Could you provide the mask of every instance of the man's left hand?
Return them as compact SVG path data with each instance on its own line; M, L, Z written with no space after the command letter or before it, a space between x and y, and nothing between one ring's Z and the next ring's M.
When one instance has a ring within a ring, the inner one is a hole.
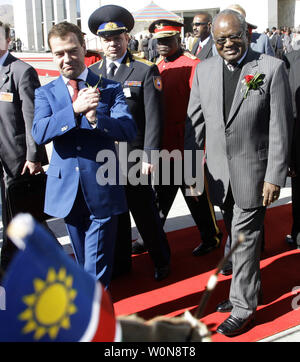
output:
M23 168L21 175L25 174L26 170L28 170L30 174L31 175L33 175L42 172L40 173L44 173L44 170L41 164L41 162L36 162L26 161L26 162Z
M263 191L263 206L268 206L279 199L280 191L280 186L276 185L266 182L264 182Z

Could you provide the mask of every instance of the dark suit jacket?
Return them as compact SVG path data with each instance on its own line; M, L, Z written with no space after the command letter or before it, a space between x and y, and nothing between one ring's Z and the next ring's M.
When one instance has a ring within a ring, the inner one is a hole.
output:
M292 166L296 167L297 173L299 175L300 167L300 146L299 142L300 132L300 49L286 54L284 58L289 72L289 80L291 88L292 94L293 108L295 121L295 125L293 137L292 162L293 162Z
M0 156L1 162L9 180L19 176L26 161L27 160L35 162L39 161L43 164L47 164L47 155L44 146L37 146L32 137L31 131L34 114L34 92L40 85L37 73L31 66L9 54L4 63L0 73L0 92L11 93L13 96L13 102L8 102L0 101Z
M200 39L198 39L196 43L194 45L191 52L192 54L197 56L200 60L203 60L209 58L213 56L213 46L214 42L212 36L210 36L210 38L207 44L206 44L198 55L196 55L197 50L199 45Z
M132 142L128 143L128 150L139 149L144 149L146 153L150 156L150 151L156 149L160 149L162 136L163 124L162 111L161 86L161 79L160 74L156 65L150 62L132 55L129 51L127 53L114 77L114 80L121 83L123 89L130 88L130 94L125 92L128 106L137 126L137 138ZM89 68L96 74L101 74L106 78L106 57L99 62L94 64Z

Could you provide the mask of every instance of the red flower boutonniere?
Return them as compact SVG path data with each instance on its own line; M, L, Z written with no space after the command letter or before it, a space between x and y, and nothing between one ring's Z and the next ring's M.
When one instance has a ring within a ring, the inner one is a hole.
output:
M264 82L263 81L265 77L265 75L260 73L256 73L255 75L246 75L243 80L242 82L247 88L244 94L244 99L248 98L247 97L248 93L251 89L256 90L260 89Z
M99 97L100 101L101 99L101 92L99 88L100 87L101 89L102 83L102 74L101 76L100 74L99 79L96 85L94 86L89 85L86 81L86 84L88 88L91 88L96 89L99 94L100 99Z

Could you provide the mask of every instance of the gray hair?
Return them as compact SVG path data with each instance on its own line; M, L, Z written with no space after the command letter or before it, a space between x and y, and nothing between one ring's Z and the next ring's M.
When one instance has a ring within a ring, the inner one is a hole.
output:
M212 23L212 31L214 34L215 25L219 18L220 17L226 15L231 15L235 17L238 21L240 24L242 32L246 34L246 33L248 29L248 25L244 17L238 12L230 9L226 9L222 11L215 16Z

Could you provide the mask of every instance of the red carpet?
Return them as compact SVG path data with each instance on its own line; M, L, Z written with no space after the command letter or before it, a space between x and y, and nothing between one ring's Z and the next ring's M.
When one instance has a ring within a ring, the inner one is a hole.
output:
M153 266L147 253L133 257L133 269L131 274L120 277L112 282L111 291L115 309L117 315L124 315L136 313L147 320L158 315L174 316L181 314L187 309L194 313L200 301L207 282L222 257L226 238L224 236L222 246L217 250L205 256L199 257L193 257L190 252L198 245L200 238L197 228L194 227L168 233L168 237L172 252L172 273L167 279L161 282L155 282L153 278ZM216 305L228 297L231 276L226 276L219 275L219 281L208 303L202 320L208 325L212 333L212 341L256 341L300 324L300 309L293 311L292 302L296 295L291 291L298 286L300 292L300 275L299 271L300 259L300 251L290 249L284 240L286 234L290 233L291 227L291 204L268 209L265 223L266 245L261 257L261 271L263 290L263 305L259 306L256 315L256 322L253 328L240 336L229 338L216 333L216 327L230 315L215 312ZM224 222L219 222L220 226L224 233ZM296 306L300 307L300 302L295 299Z

